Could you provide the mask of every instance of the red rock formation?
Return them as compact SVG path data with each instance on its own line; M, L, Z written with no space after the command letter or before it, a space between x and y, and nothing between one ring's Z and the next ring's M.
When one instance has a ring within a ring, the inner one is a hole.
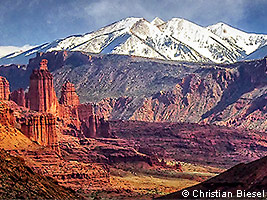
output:
M59 103L67 106L76 106L80 104L79 98L75 90L74 84L73 84L68 81L64 84L63 84L61 92L61 97Z
M46 177L36 173L37 172L33 172L32 168L25 164L25 160L21 157L17 157L12 156L7 152L1 149L0 152L0 182L1 188L0 199L85 199L79 195L69 188L61 187L56 180L50 177Z
M77 106L71 107L73 106L65 106L61 104L60 105L59 114L59 118L61 122L60 124L62 125L62 133L67 135L71 135L76 137L80 137L81 135L81 123L78 116L78 110Z
M82 121L88 119L88 116L90 116L94 114L94 109L92 104L88 103L86 104L81 104L78 106L79 118Z
M25 135L33 141L35 141L39 144L45 146L51 147L53 148L57 146L57 142L56 125L55 126L56 121L55 117L51 114L43 114L39 115L31 116L24 120L24 121L21 125L21 130L24 134Z
M9 83L6 78L5 78L1 76L0 77L0 100L9 100L10 93L9 84Z
M10 98L10 99L14 101L17 105L25 107L26 106L25 93L23 89L21 88L18 90L16 90L11 93Z
M53 85L53 77L51 73L47 70L47 60L43 59L40 64L40 69L38 70L33 70L33 72L31 76L30 77L30 85L29 92L27 96L28 100L28 107L32 110L34 110L40 112L48 112L53 114L57 113L58 105L58 103L55 91Z
M46 59L42 59L40 63L40 70L48 70L47 63L48 65L48 61Z

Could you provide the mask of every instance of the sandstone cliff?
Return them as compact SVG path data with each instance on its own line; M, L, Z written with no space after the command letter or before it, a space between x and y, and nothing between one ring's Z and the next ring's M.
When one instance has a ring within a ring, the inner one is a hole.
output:
M55 79L55 88L58 94L62 85L69 79L75 85L81 102L99 102L99 106L96 110L96 114L107 119L133 119L151 121L194 122L207 123L254 129L262 131L266 130L266 125L265 121L266 115L265 109L266 103L266 59L221 65L217 64L188 63L159 61L127 56L111 55L102 56L96 55L88 55L77 52L65 52L51 52L40 55L31 60L26 70L10 68L0 68L0 74L5 75L12 83L16 84L18 78L14 78L14 73L24 84L26 76L19 75L29 71L44 58L48 59L50 64L48 67L53 72Z
M14 126L15 124L15 120L16 120L13 114L13 111L7 104L3 103L0 102L0 123L3 125L9 125Z
M15 118L13 110L8 105L4 103L0 103L0 148L4 148L5 150L22 149L26 150L39 148L38 147L38 145L33 142L28 138L19 130L16 128L16 118Z
M96 113L109 119L118 119L116 118L156 122L178 122L201 123L205 123L252 129L263 131L267 130L266 117L267 117L266 110L267 103L266 96L267 87L266 84L267 77L266 72L266 60L254 61L244 63L237 63L232 65L213 68L208 67L199 69L197 73L191 73L185 76L171 89L159 91L151 96L143 98L137 97L106 98L99 102L97 108Z
M86 104L80 104L78 107L78 112L79 118L82 124L81 128L83 133L85 136L86 137L96 138L97 137L111 137L110 129L109 124L108 122L103 119L105 118L99 118L99 116L95 115L93 105L88 103Z
M109 124L104 119L100 118L95 114L93 105L90 103L80 104L79 98L76 92L73 84L68 81L63 84L62 88L60 102L59 100L60 106L60 117L64 120L64 124L66 124L69 128L73 127L71 131L65 130L65 133L75 136L82 137L92 138L101 137L110 137L111 135L109 129Z

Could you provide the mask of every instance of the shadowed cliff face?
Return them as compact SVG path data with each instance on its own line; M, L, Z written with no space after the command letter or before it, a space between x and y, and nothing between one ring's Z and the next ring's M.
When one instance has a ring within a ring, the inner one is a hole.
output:
M94 56L85 55L79 52L50 52L39 56L31 60L27 68L23 73L28 73L27 71L32 70L34 65L38 64L40 60L44 58L48 59L48 68L53 72L55 89L58 95L61 87L67 80L71 81L74 85L81 102L87 102L91 101L98 102L96 109L97 114L108 119L128 119L148 121L166 121L175 122L208 123L260 130L264 132L267 128L266 120L266 93L267 87L266 82L267 78L266 73L266 59L247 62L242 62L226 65L214 65L190 63L184 63L170 62L118 55ZM6 74L11 83L16 81L8 71L10 67L0 67L0 74ZM21 68L16 70L12 69L15 74L22 70ZM22 83L24 78L18 78Z

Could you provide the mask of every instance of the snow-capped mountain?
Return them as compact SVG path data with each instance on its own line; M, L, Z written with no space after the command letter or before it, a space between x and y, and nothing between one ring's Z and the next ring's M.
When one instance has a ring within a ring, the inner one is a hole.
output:
M251 53L264 46L267 42L267 35L246 33L231 27L225 24L221 23L206 27L202 27L184 19L174 18L166 22L157 17L151 23L144 19L131 17L119 21L93 32L82 35L76 35L61 39L56 40L50 43L43 44L39 46L23 52L14 52L0 59L0 64L7 64L11 63L26 64L29 58L34 57L36 52L47 52L64 50L71 51L80 51L88 53L100 54L118 54L138 56L157 59L196 62L204 62L229 63L244 59Z

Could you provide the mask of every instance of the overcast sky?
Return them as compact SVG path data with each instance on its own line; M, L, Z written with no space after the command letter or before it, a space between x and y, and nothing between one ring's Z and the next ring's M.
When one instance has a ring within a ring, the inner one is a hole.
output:
M6 45L21 46L27 44L32 45L36 45L51 41L71 35L78 34L82 34L96 30L104 26L124 18L132 16L137 17L142 17L150 21L157 16L166 21L174 17L184 18L203 26L214 24L218 22L223 22L247 32L263 33L267 35L267 0L0 0L0 46Z

